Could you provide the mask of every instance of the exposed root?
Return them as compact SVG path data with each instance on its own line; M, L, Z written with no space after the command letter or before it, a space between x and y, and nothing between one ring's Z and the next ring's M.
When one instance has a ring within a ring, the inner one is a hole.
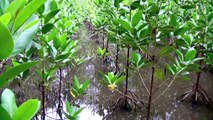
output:
M113 109L119 108L126 111L131 111L132 109L136 110L136 108L141 108L144 103L135 93L129 90L125 89L121 94L123 95L121 96L117 99L117 101L114 105Z
M181 94L180 98L183 103L186 99L191 97L192 103L195 104L202 103L208 105L206 106L210 106L213 107L213 103L212 99L211 99L203 88L199 85L194 85L191 90L190 90L186 92L182 95Z

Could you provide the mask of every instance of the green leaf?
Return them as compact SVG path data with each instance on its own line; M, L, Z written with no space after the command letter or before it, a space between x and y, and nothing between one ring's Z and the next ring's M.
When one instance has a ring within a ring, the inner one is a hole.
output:
M54 24L49 23L47 24L46 25L42 27L42 33L45 34L49 32L54 26Z
M142 38L146 37L147 35L148 37L149 31L146 27L145 29L141 30L139 37Z
M90 80L86 80L86 82L85 80L81 88L84 90L89 86L90 82Z
M12 53L11 56L14 56L18 54L23 51L32 40L34 37L38 29L39 25L38 21L36 24L29 28L25 30L18 36L17 40L15 40L14 48ZM29 24L31 24L30 22Z
M182 35L189 29L185 27L183 27L178 29L174 32L174 34L175 36Z
M33 118L33 117L38 111L40 107L40 101L36 99L31 99L25 102L20 106L19 107L15 113L14 114L12 118L14 119L12 120L29 120Z
M0 120L12 120L12 119L6 110L0 105Z
M181 8L184 9L191 9L196 7L193 5L182 5Z
M141 55L135 52L132 52L131 57L131 58L135 63L139 63L139 62L141 59Z
M159 57L167 55L169 55L169 53L170 53L175 49L171 46L166 46L162 48L161 48L158 54Z
M170 20L169 25L177 27L178 26L177 17L175 14L171 14L173 15L170 15Z
M128 22L123 19L118 19L119 24L120 23L122 27L131 32L133 31L131 25L128 23L130 22Z
M83 110L85 108L80 108L76 111L75 112L73 115L75 117L77 117L79 113L80 114Z
M182 53L181 54L181 50L180 52L177 48L176 53L177 54L180 61L184 61L184 57Z
M195 49L191 48L187 51L187 52L184 57L185 61L190 61L194 59L196 55L197 51Z
M140 2L140 0L135 0L137 1L132 2L130 6L131 10L134 10L141 7Z
M11 19L11 17L10 13L7 13L3 14L0 18L0 22L2 22L6 27L8 25Z
M79 88L80 88L79 78L78 80L77 76L74 76L74 87L78 89Z
M53 11L52 11L47 14L45 18L45 22L43 23L47 24L60 10L58 9Z
M118 8L120 3L124 0L114 0L114 6Z
M11 118L17 109L16 101L14 93L9 89L5 89L2 94L1 97L1 106L7 111L10 116Z
M38 62L27 62L29 63L25 63L11 68L7 70L3 73L0 75L0 88L1 88L9 82L9 80L10 80L22 72L23 72L28 69L36 65Z
M66 103L66 110L70 115L72 113L71 106L69 102L67 100Z
M206 57L207 55L209 59L213 59L213 53L209 52L205 53L206 55Z
M19 10L22 5L23 7L26 2L26 0L13 0L5 11L6 14L8 12L12 15L10 16L14 16L18 10Z
M142 18L142 11L140 10L138 11L133 15L132 22L131 23L133 27L134 27L139 23Z
M151 13L151 15L155 15L159 13L159 8L157 4L156 3L152 3L148 10L149 13Z
M50 10L52 11L58 9L57 2L54 0L52 0L50 4Z
M155 72L154 77L159 80L163 80L164 78L164 71L161 69L155 69Z
M46 0L34 0L28 4L25 8L21 10L16 19L14 23L14 25L13 30L16 31L24 24L27 19L31 17L36 10L43 5Z
M0 50L1 48L0 53L0 60L7 58L12 52L14 45L12 37L9 31L5 25L5 24L0 21Z
M123 81L123 79L124 81L126 77L124 76L122 76L118 78L115 82L116 85L120 85Z
M24 31L37 24L38 22L39 24L39 20L37 19L35 19L35 20L29 23L24 27L23 31Z

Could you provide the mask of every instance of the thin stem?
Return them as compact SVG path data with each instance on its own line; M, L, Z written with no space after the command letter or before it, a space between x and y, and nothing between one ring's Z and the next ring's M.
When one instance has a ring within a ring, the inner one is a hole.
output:
M116 48L117 46L116 54L116 61L115 66L116 64L116 71L115 72L117 75L118 71L118 65L119 53L119 45L117 44Z
M174 81L176 77L176 74L171 81L170 83L165 90L158 95L153 101L153 102L160 98L160 96L162 96L170 87Z
M104 30L104 26L102 30L103 32L103 39L102 37L103 44L102 48L103 47L102 49L106 48L105 47L104 43L105 41Z
M150 93L145 83L141 74L139 70L137 68L137 72L139 73L140 80L141 78L142 83L146 90L149 96L150 94Z
M149 91L150 95L149 93L148 107L147 110L148 108L147 115L147 120L151 119L150 118L150 114L152 101L152 95L153 85L154 79L155 69L156 68L152 67L152 74L150 88L150 93Z
M45 82L44 73L45 75L44 71L45 67L44 60L42 62L42 117L41 115L42 119L43 120L45 120Z
M61 95L62 81L62 69L60 66L59 71L59 81L60 79L59 86L59 93L58 102L59 100L58 109L58 113L60 117L61 120L62 118L62 107L63 109L61 102L62 104L61 99Z
M128 77L129 69L129 64L130 52L130 48L128 46L127 50L127 54L126 67L127 67L126 70L126 87L125 87L127 91L128 87L128 79L129 75Z

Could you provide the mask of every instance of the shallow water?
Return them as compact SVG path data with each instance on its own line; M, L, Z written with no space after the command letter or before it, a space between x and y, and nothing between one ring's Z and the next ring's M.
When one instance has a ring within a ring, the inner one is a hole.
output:
M97 45L101 46L100 43L101 36L96 38L90 39L89 34L86 30L83 29L79 32L81 48L78 55L87 59L82 65L78 66L69 66L64 68L63 72L64 76L62 86L62 100L65 102L66 98L70 101L75 103L78 106L85 107L85 108L80 115L79 120L139 120L143 118L146 114L147 110L146 108L147 104L143 106L135 111L128 112L120 110L112 111L111 109L117 99L121 95L115 91L113 92L109 91L108 88L100 83L101 77L98 71L114 71L115 66L113 62L103 65L101 59L97 58L95 54L97 49ZM213 120L213 110L206 107L207 106L193 105L189 101L181 102L176 98L183 94L183 93L191 88L186 86L192 86L195 81L195 75L191 75L191 79L189 81L175 80L171 87L158 99L153 102L151 111L152 119L155 120ZM41 95L40 88L38 84L39 78L33 73L28 80L20 80L21 84L19 85L15 84L10 86L15 92L19 103L29 98L37 98L41 99ZM58 87L59 81L58 79L52 82L46 92L47 96L47 106L48 106L46 119L48 120L59 119L56 110L58 102ZM91 83L84 96L74 102L69 93L69 91L72 81L74 75L78 76L80 80L90 79ZM130 90L138 95L142 100L147 101L147 93L137 72L130 70L129 87ZM205 89L209 96L213 99L213 74L208 72L203 72L201 75L201 86ZM151 76L151 72L149 68L141 71L142 76L145 83L148 87ZM170 82L170 80L168 80L167 84L163 86L158 90L153 98L154 99L165 89ZM121 63L125 63L124 50L121 51L119 61ZM154 89L164 81L154 80ZM120 92L124 88L124 84L119 87ZM126 69L120 63L120 70ZM114 45L110 45L110 49L114 50L113 49ZM97 42L99 39L99 45ZM112 57L113 61L114 59L113 55ZM64 107L66 105L63 103Z

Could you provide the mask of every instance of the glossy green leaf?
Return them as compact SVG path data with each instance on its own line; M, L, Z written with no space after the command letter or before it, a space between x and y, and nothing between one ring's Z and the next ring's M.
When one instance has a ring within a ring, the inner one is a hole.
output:
M122 76L118 78L115 82L116 85L120 85L125 79L127 77L124 76Z
M193 5L182 5L181 8L184 9L191 9L196 7Z
M177 17L175 14L171 14L173 15L170 15L170 18L169 25L177 27L178 26Z
M123 19L118 19L118 21L124 29L128 30L128 31L132 32L132 28L130 24L128 23L130 22L128 22Z
M181 50L180 52L177 48L176 53L180 61L184 61L184 57L182 53L181 54Z
M174 32L174 34L175 36L182 35L188 30L190 29L183 27L178 29Z
M14 93L9 89L5 89L2 94L1 97L1 106L7 111L10 116L11 118L17 109L16 101Z
M80 88L80 85L79 80L77 76L74 76L74 87L76 88Z
M149 32L150 31L146 28L142 30L141 31L139 35L140 38L144 38L144 37L148 36Z
M39 20L37 19L29 23L24 27L23 31L24 31L32 27L38 23L39 23Z
M77 110L77 107L73 115L75 117L76 117L85 109L83 108L78 108ZM75 106L74 105L74 107L75 107Z
M81 88L84 90L89 86L90 82L90 80L85 80L84 83L83 83Z
M171 46L166 46L162 48L161 48L158 54L159 57L167 55L169 55L169 53L170 53L175 49Z
M14 23L13 30L15 31L21 27L25 22L26 20L27 22L27 19L31 17L36 10L42 6L40 5L43 5L46 0L33 0L33 1L29 3L26 7L21 10L16 19Z
M0 105L0 120L12 120L12 119L6 110Z
M11 17L10 13L7 13L3 14L0 18L0 22L2 22L6 27L8 25L11 19Z
M18 10L19 10L22 5L23 7L26 2L26 0L13 0L5 11L6 14L8 12L12 15L10 16L14 16Z
M130 6L131 10L134 10L141 7L140 2L140 0L135 0L137 1L132 2Z
M152 3L148 10L148 11L151 15L155 15L159 13L159 8L157 4L156 3Z
M40 107L40 101L36 99L31 99L25 102L20 106L18 108L14 114L12 118L14 119L12 120L29 120L33 118L33 117L38 111Z
M191 48L187 51L187 52L184 57L185 61L189 61L194 59L196 55L197 51L195 49Z
M114 0L114 6L118 8L120 3L124 0Z
M52 11L47 14L45 18L45 22L43 23L47 24L60 10L58 9L53 11Z
M141 55L135 52L132 52L131 56L131 60L132 60L136 63L138 63L141 59Z
M134 28L141 20L142 18L142 11L140 10L138 11L133 15L132 22L131 23Z
M50 10L53 11L57 9L58 9L57 2L54 0L52 0L50 4Z
M213 53L212 52L209 52L205 53L208 58L213 59Z
M23 51L32 40L34 37L38 29L39 23L37 22L36 24L25 30L18 36L17 40L15 40L14 48L12 53L11 56L15 56L16 55ZM29 24L31 24L30 22Z
M7 58L12 52L14 45L12 37L9 31L5 25L5 24L0 21L0 50L1 48L0 53L0 60Z
M47 24L46 25L42 27L42 33L45 34L49 32L54 26L54 24L49 23Z
M28 62L30 63L25 63L11 68L7 70L3 73L0 75L0 88L1 88L9 82L9 80L10 80L22 72L23 72L28 69L36 65L38 62Z

